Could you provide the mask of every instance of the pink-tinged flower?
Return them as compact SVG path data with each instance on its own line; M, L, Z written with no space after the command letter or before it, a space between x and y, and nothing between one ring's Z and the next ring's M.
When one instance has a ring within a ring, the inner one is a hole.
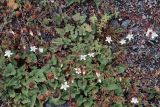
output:
M97 77L99 78L100 77L100 73L98 72L96 72Z
M153 29L149 28L148 29L146 35L148 38L150 36L153 31Z
M34 36L33 32L30 30L29 33L31 36Z
M84 71L83 69L82 74L85 75L86 73L85 69Z
M15 32L12 30L8 31L13 35L15 35Z

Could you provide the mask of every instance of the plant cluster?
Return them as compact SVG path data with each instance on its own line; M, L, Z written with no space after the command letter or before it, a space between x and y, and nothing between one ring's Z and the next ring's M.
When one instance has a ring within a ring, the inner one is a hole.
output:
M96 9L88 14L89 13L78 12L79 7L76 5L80 5L89 1L86 0L33 0L2 0L0 3L0 17L1 21L0 30L0 85L1 89L0 98L7 106L16 107L42 107L47 102L56 105L60 105L68 102L70 106L85 107L122 107L131 106L132 103L141 105L140 99L135 96L131 96L130 101L126 101L125 95L128 91L131 85L130 78L123 77L123 73L126 73L127 67L117 58L120 52L121 55L123 50L119 51L113 51L111 35L114 41L120 41L119 35L124 31L119 27L114 28L108 25L112 19L118 18L118 12L111 13L107 11L100 14L96 11L100 11L98 7L105 1L101 0L92 0L88 2L93 3ZM128 34L126 38L129 41L133 39L133 34ZM125 44L126 40L120 42L121 45Z

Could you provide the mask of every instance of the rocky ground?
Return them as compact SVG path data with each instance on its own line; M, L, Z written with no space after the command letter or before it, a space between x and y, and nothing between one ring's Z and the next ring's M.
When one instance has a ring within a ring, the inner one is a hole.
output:
M130 0L126 2L124 1L126 0L121 0L121 2L117 2L116 5L120 11L125 12L126 16L128 16L127 19L122 18L122 20L121 24L118 24L128 31L130 31L134 33L134 39L126 46L127 48L125 61L128 67L128 69L127 73L132 79L133 83L133 87L136 87L136 95L140 94L141 96L143 93L143 99L147 98L149 100L143 100L144 106L149 103L158 107L160 103L158 99L151 98L153 99L149 99L149 89L154 87L159 93L160 85L160 77L159 79L160 73L160 44L160 36L158 37L153 40L151 40L145 36L146 32L147 32L147 28L151 27L160 35L160 20L159 13L160 5L159 1L153 0ZM125 11L129 9L131 11ZM139 84L135 83L139 82Z

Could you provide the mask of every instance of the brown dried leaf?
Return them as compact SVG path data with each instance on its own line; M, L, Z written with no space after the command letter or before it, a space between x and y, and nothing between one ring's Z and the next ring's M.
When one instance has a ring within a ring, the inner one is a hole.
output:
M30 2L28 1L27 1L24 6L24 8L28 11L30 11L32 8L32 6Z
M160 68L157 72L156 70L155 76L158 77L160 76Z
M14 10L16 10L19 6L17 2L16 4L16 0L9 0L8 4L7 5L8 7Z

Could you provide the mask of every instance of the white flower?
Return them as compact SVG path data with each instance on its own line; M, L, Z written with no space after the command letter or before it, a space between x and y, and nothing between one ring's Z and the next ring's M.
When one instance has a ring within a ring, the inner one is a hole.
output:
M4 57L5 56L9 57L14 54L9 50L6 50L5 53Z
M101 79L99 77L98 82L101 83Z
M159 36L158 35L156 32L152 32L152 34L151 38L153 39Z
M146 35L147 37L150 36L150 35L153 31L153 29L149 28L148 29Z
M122 78L120 76L119 79L120 83L122 80Z
M63 65L63 64L61 64L60 66L62 69Z
M98 72L96 72L97 77L99 78L100 77L100 73Z
M134 96L131 100L131 104L132 103L136 104L139 103L138 99L135 97Z
M96 72L96 74L98 78L98 82L101 83L100 74L99 72Z
M85 75L86 73L85 69L83 72L82 70L82 74Z
M106 37L106 40L105 41L109 43L113 42L112 41L111 37Z
M57 80L59 78L55 77L53 77Z
M94 57L95 55L95 53L89 53L88 56L90 57Z
M39 52L43 53L43 48L42 47L38 49L39 51Z
M122 21L122 18L117 19L120 21Z
M15 32L12 30L10 30L10 33L14 35L15 35Z
M134 39L133 34L129 33L126 37L129 41L133 39L133 37Z
M31 36L34 36L33 32L30 30L29 33Z
M23 46L23 49L26 50L26 46Z
M38 49L34 46L31 46L30 49L30 51L34 52Z
M146 35L147 37L151 36L152 39L154 39L159 36L158 35L155 31L152 30L154 29L148 28Z
M72 78L71 83L74 83L74 80Z
M86 56L88 55L80 55L80 60L86 60Z
M79 68L74 68L74 69L78 75L79 74L81 73L81 69Z
M61 88L59 89L67 90L67 89L69 86L65 80L65 83L63 84L61 84Z
M39 31L37 31L37 35L41 36L41 32Z
M122 45L126 43L126 40L125 39L121 39L120 44Z
M54 3L54 0L50 0L51 3Z

